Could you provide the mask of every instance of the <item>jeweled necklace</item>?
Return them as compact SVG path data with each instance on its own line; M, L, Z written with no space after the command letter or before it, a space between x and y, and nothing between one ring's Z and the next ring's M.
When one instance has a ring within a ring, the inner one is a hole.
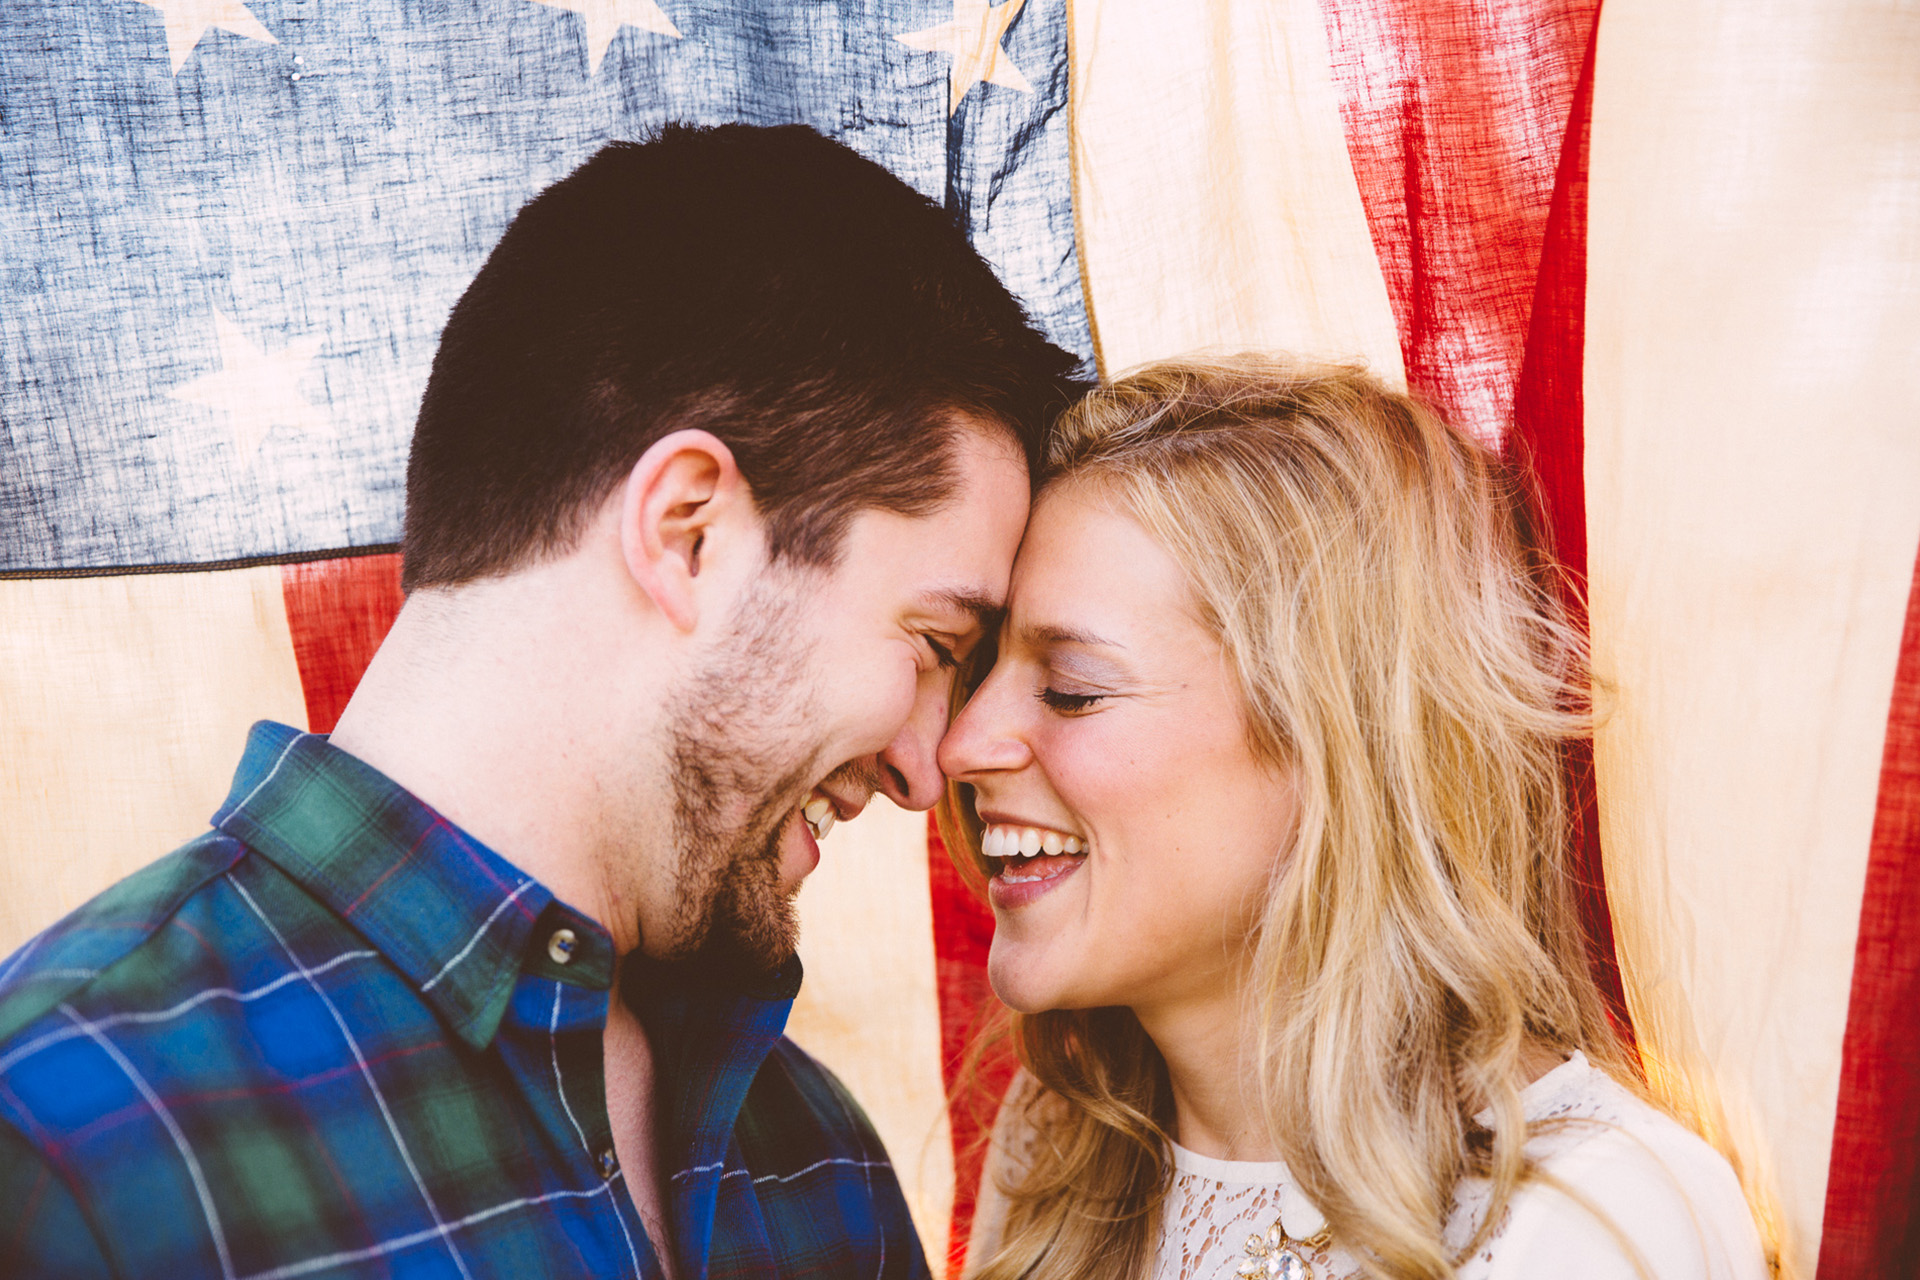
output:
M1282 1218L1277 1217L1265 1233L1250 1236L1243 1248L1245 1259L1238 1265L1235 1275L1250 1279L1258 1277L1262 1280L1317 1280L1308 1255L1327 1248L1331 1241L1331 1230L1324 1227L1312 1236L1302 1239L1291 1237L1285 1230Z

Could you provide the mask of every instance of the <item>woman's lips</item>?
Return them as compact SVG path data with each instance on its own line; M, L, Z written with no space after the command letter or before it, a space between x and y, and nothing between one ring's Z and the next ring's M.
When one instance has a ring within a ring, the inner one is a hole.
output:
M1086 861L1091 843L1073 831L1034 823L1004 812L983 810L977 812L982 824L980 850L990 868L989 899L995 907L1012 908L1028 904L1054 889Z
M1076 872L1086 860L1086 854L1062 854L1053 855L1045 854L1029 857L1018 857L1005 861L988 883L988 899L995 908L1013 909L1030 904L1059 886Z

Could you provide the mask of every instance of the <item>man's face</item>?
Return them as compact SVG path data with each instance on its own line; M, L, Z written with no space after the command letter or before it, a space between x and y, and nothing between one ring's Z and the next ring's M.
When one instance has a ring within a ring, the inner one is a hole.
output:
M654 955L684 955L710 942L739 950L768 967L793 953L798 932L791 899L820 856L817 838L835 821L855 818L877 790L908 809L929 809L943 788L934 755L945 728L955 661L967 657L1002 606L1029 505L1025 462L1004 434L967 429L955 441L956 491L940 509L921 518L874 510L857 513L848 527L839 562L830 569L774 567L764 571L735 610L729 631L671 709L669 724L679 868L678 913L666 936L649 941Z

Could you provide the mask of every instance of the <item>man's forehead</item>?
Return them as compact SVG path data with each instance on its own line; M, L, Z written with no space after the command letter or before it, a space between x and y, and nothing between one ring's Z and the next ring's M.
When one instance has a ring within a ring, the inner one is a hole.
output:
M889 606L936 618L953 628L993 630L1003 613L1015 555L1029 514L1030 496L1025 465L1013 446L974 430L962 430L963 443L957 450L958 475L952 491L930 510L912 514L874 507L853 516L840 572L856 582L864 578L894 601Z

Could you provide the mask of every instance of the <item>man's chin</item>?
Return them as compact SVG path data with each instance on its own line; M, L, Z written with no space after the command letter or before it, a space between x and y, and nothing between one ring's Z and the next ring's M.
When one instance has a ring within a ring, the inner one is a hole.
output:
M693 815L680 815L686 834L680 840L684 853L677 931L658 957L678 961L709 959L730 965L743 964L764 971L781 965L796 952L798 928L794 899L803 880L820 862L819 846L798 805L781 811L771 796L792 796L814 766L794 770L742 824L743 834L716 840L715 824L697 825Z
M798 920L795 904L798 882L789 882L787 874L788 823L783 826L761 845L758 856L736 860L712 908L709 932L711 944L761 972L777 967L795 954L798 937Z
M767 971L782 965L796 953L798 938L798 921L793 895L785 894L775 900L762 899L741 904L716 926L714 941L754 970Z

